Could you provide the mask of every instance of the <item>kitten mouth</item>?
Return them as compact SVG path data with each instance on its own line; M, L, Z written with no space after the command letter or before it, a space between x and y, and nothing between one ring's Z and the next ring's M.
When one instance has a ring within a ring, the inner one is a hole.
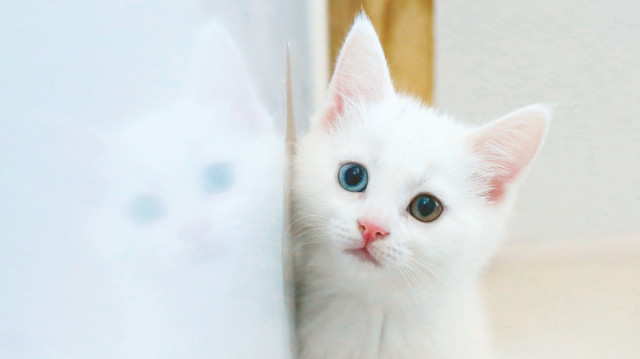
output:
M360 260L364 262L368 262L377 266L379 266L379 262L373 257L366 247L361 247L363 248L351 249L345 250L346 253L354 256Z

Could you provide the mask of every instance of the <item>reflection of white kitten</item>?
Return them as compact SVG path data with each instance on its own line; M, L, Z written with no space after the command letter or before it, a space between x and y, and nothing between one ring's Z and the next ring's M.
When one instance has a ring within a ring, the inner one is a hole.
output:
M282 140L273 130L271 120L259 102L243 60L227 33L213 21L203 31L198 41L185 96L179 101L143 117L135 119L108 135L106 168L107 190L92 229L97 249L111 266L121 302L123 357L138 358L283 358L289 349L286 345L288 338L282 284L281 246L282 206Z
M447 358L488 358L489 354L476 287L478 274L501 240L503 224L513 198L513 189L535 155L546 131L549 114L544 106L532 106L519 110L479 128L469 128L394 91L382 49L372 26L365 16L357 18L342 48L330 86L327 104L314 119L308 135L301 140L297 149L293 185L294 206L293 233L296 237L297 318L300 353L302 359Z

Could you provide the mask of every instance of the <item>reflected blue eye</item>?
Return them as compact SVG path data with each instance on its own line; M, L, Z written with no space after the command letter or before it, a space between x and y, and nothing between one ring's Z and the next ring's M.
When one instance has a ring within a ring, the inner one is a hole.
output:
M132 200L128 209L128 213L134 222L141 225L147 225L153 223L164 215L164 209L159 199L155 196L147 194L142 194Z
M430 222L434 221L439 218L442 213L443 209L442 203L434 196L429 194L420 194L413 199L410 204L408 209L410 214L415 218L423 222Z
M214 163L206 166L203 175L203 191L208 194L220 192L227 190L232 185L234 180L233 171L233 166L228 163Z
M368 181L368 177L366 169L362 165L355 163L346 163L340 167L338 174L338 179L340 184L345 190L353 192L363 192L366 188Z

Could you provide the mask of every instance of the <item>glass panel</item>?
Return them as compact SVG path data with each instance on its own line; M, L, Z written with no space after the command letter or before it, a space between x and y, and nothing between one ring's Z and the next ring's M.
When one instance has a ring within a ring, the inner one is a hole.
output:
M216 1L98 2L78 3L53 0L0 4L0 45L3 50L0 137L0 199L0 289L0 357L130 358L284 358L289 357L289 330L282 281L282 196L285 104L285 52L287 40L292 43L297 116L308 116L312 96L307 7L289 0L265 3Z

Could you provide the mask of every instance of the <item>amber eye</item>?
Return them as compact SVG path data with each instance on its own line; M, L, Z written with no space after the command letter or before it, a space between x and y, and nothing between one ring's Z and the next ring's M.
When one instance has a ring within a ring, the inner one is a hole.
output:
M418 194L411 202L408 208L409 213L415 218L423 222L430 222L434 221L439 218L443 211L443 207L441 202L434 196L429 194Z

